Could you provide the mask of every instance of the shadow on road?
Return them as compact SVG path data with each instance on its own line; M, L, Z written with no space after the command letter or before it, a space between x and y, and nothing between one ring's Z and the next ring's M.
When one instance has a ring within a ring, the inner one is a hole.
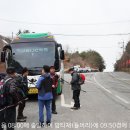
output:
M37 102L38 100L37 96L38 97L37 93L36 95L28 95L28 101L26 102Z

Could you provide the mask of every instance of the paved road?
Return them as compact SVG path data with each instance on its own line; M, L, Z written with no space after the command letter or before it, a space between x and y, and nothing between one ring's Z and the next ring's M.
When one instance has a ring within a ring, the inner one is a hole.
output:
M117 73L92 73L86 74L86 78L87 78L86 84L82 86L82 89L87 91L87 93L81 92L81 109L77 111L72 111L69 107L73 106L72 93L69 84L65 84L63 90L63 94L58 98L57 103L57 107L58 115L53 115L52 122L54 123L52 124L53 129L59 129L59 130L64 129L70 129L72 130L76 128L79 130L85 129L86 130L129 130L130 128L130 75L125 73L119 72ZM38 108L37 101L35 100L30 100L27 104L25 111L25 115L29 116L28 117L27 122L29 122L31 126L32 125L34 125L31 123L38 123ZM70 76L65 74L65 78L68 82L70 80ZM24 127L24 130L29 129ZM48 130L52 129L52 128L47 128ZM31 129L32 126L28 127Z

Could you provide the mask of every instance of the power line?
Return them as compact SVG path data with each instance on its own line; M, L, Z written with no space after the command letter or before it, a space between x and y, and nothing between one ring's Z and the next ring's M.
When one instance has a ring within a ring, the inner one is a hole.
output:
M44 23L34 22L22 21L16 20L6 19L0 18L0 21L9 22L16 23L29 24L42 25L51 26L49 25L56 26L82 26L95 25L99 25L112 24L125 23L130 23L130 20L126 20L118 21L107 22L93 23L77 24L53 24L55 23L50 24Z
M76 37L80 36L81 37L99 37L104 36L102 37L111 36L119 36L126 35L130 35L130 33L118 33L114 34L54 34L52 35L59 36L68 36L72 37L70 36L75 37L76 35Z
M117 33L117 34L51 34L55 36L61 36L61 37L111 37L111 36L127 36L130 35L130 33ZM5 32L0 32L2 36L2 33L5 33ZM8 35L10 34L10 35L13 35L11 33L8 33ZM6 33L7 34L7 33Z
M61 36L65 37L63 36L68 37L105 37L109 36L107 37L112 36L123 36L124 35L125 36L130 35L130 33L122 33L108 34L61 34L63 33L59 34L61 33L57 34L59 33L55 33L51 35L57 36ZM5 33L9 35L9 34L12 35L11 33L7 32L0 32L1 34L0 35L2 35L2 33Z
M112 48L118 48L114 46L112 47L104 47L98 46L100 47L95 46L89 47L82 46L84 47L77 47L80 48L104 48L102 49L107 48L105 49Z

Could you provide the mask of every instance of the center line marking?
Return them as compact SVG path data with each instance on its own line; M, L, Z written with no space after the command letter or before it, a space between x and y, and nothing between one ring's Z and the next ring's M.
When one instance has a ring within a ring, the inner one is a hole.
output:
M104 87L98 82L97 81L95 77L94 78L95 81L98 85L99 86L109 93L112 94L112 92Z
M94 75L94 80L97 84L99 86L103 89L117 98L121 101L127 104L129 104L129 102L117 95L113 95L113 93L109 90L107 89L96 80L95 76Z
M127 104L129 104L129 102L117 95L114 96L116 97L122 101Z

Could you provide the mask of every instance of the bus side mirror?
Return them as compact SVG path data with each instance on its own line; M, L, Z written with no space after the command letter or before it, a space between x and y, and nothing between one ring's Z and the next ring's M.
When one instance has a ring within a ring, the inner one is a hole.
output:
M56 72L57 71L60 69L60 63L58 59L56 59L54 64Z
M61 50L60 55L60 59L62 60L66 59L65 58L64 50Z
M2 51L1 54L1 62L5 62L5 60L6 52Z

